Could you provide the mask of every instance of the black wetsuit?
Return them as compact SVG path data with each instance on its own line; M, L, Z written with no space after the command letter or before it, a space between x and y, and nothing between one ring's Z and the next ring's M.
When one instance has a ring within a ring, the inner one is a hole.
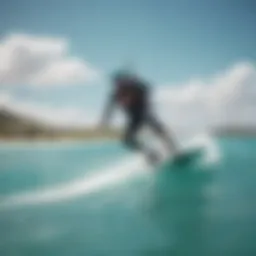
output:
M128 121L125 131L123 142L130 148L135 149L143 150L142 146L138 142L136 139L136 135L140 128L144 125L148 125L154 132L159 133L163 133L163 129L161 124L157 120L151 111L149 99L150 95L149 87L141 81L130 81L125 84L116 88L111 98L111 104L116 103L124 110L127 115ZM128 103L125 103L125 98L128 98Z

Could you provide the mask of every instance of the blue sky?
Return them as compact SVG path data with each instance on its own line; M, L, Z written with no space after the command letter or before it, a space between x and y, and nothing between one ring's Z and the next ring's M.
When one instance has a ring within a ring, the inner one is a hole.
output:
M192 78L202 78L210 76L227 68L236 63L244 60L254 62L256 58L256 32L255 28L256 20L256 4L252 1L227 1L223 0L207 1L136 0L131 1L117 0L60 0L51 1L25 0L10 0L1 2L0 17L0 34L2 38L10 33L22 33L37 36L59 37L66 38L70 44L69 53L85 60L101 71L109 72L130 61L135 64L136 70L155 85L184 83ZM11 87L4 86L5 91L11 92L15 97L26 100L34 99L38 102L63 105L67 103L87 107L95 105L94 99L104 97L102 88L108 85L108 81L101 80L101 82L88 86L53 87L46 90L39 90L23 85Z

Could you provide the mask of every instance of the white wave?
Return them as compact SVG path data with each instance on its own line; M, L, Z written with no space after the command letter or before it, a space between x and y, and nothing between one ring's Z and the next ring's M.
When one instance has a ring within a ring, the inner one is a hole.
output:
M90 175L86 175L78 180L69 183L58 185L54 187L40 190L23 193L15 195L7 196L1 199L0 208L6 208L25 205L31 205L57 202L67 200L81 196L87 195L91 193L99 191L116 183L121 183L119 182L124 181L130 177L144 173L147 167L146 162L139 156L132 156L120 162L116 165L106 167L101 170L98 170L96 174Z
M221 158L221 153L219 148L215 139L208 134L206 133L202 134L200 134L196 136L187 142L185 143L183 143L183 148L189 149L192 148L201 148L203 149L205 154L203 159L202 164L207 165L212 164L216 164L220 162Z
M221 153L216 140L216 139L207 132L203 133L204 132L191 136L186 136L178 139L178 142L181 152L183 151L197 149L202 149L204 153L203 159L202 159L201 163L206 165L218 163L221 159ZM164 159L169 159L170 157L169 153L166 150L162 142L152 131L146 128L140 132L141 142L147 147L151 149L157 149L162 155Z

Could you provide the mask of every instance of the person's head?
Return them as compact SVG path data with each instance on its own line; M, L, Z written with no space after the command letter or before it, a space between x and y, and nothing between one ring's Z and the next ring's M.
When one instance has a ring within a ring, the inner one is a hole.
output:
M134 76L131 72L124 70L119 70L115 72L114 72L111 78L111 79L115 86L116 85L121 85L131 81L132 80L134 80Z

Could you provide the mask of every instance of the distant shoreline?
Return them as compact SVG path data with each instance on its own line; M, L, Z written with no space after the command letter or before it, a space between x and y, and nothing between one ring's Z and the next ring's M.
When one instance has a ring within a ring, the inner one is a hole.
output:
M212 129L212 132L215 136L220 137L256 137L256 127L226 127L221 128L218 128Z
M82 141L97 141L107 139L115 139L119 137L121 131L116 128L107 128L95 126L96 127L89 126L73 128L71 127L55 127L48 124L38 122L28 117L15 113L10 110L6 109L0 109L0 141L4 141L5 143L20 142L30 142L28 143L45 141L49 142Z
M107 143L115 142L118 140L116 139L100 139L80 140L71 140L73 139L65 140L32 140L34 141L22 139L24 140L4 140L0 139L0 147L1 149L6 148L21 147L23 148L29 146L35 146L42 147L47 146L55 148L57 146L63 147L68 146L77 145L75 146L82 145L99 145Z
M24 133L20 132L14 133L0 133L0 143L18 143L16 142L35 143L43 142L52 143L75 142L91 142L111 140L115 140L119 138L121 134L121 131L111 130L89 129L79 130L53 130L39 131L32 133Z
M27 143L35 144L40 143L75 143L98 142L116 141L119 138L117 137L100 137L82 138L83 137L77 138L72 137L54 138L45 137L37 138L30 138L14 137L8 138L4 137L0 137L0 144L13 144L20 143L18 144Z
M80 142L78 141L84 142L89 141L87 142L96 141L102 141L117 140L117 137L108 137L82 138L71 138L73 137L67 138L32 138L12 137L10 138L0 137L0 143L2 142L6 143L21 142L32 142L30 143L37 142L69 142L73 141L76 142Z

